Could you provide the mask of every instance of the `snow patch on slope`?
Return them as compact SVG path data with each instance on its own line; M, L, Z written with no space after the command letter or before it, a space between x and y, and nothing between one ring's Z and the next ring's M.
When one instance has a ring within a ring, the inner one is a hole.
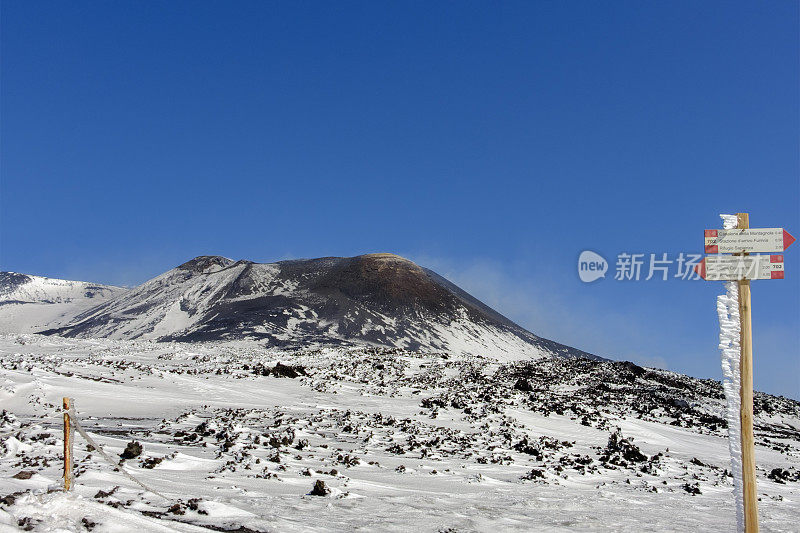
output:
M79 281L73 281L7 272L0 272L0 333L29 333L62 326L72 321L75 317L88 310L128 291L124 288Z

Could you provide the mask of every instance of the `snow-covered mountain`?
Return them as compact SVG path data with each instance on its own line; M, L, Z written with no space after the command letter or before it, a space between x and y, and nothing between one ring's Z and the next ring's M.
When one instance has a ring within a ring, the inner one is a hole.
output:
M123 288L79 281L71 281L23 274L12 272L0 272L0 333L24 333L60 327L73 321L76 316L128 291Z
M76 316L71 324L48 331L68 337L197 341L249 338L265 342L267 346L296 347L318 344L357 344L487 355L507 359L523 359L550 354L569 356L592 356L581 351L538 337L517 325L434 272L394 254L371 254L348 258L332 257L261 264L215 256L197 257L109 301Z

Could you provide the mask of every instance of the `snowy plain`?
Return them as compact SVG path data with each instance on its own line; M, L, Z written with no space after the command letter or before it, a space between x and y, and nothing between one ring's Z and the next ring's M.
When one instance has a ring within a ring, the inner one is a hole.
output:
M381 349L322 348L295 352L271 351L252 341L197 343L74 339L26 334L0 336L0 529L44 531L478 531L733 531L735 518L726 430L717 426L724 413L724 399L715 383L618 363L544 359L530 363L505 362L474 356ZM765 531L796 531L800 518L800 412L797 401L761 395L756 426L761 527ZM123 461L123 468L168 499L143 490L107 464L76 434L74 491L61 492L61 397L73 397L80 423L109 454L117 458L132 440L144 446L140 456ZM317 479L331 492L323 497L310 494Z

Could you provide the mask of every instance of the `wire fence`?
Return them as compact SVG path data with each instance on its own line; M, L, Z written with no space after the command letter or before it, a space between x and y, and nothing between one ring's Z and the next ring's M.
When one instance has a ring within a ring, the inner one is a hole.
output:
M64 398L64 408L65 420L64 437L65 441L64 484L65 490L70 490L72 482L73 458L72 448L74 441L74 433L76 430L112 468L146 491L154 494L168 501L172 501L172 499L150 487L135 477L120 464L119 460L115 461L85 430L81 425L78 419L73 400L69 398Z

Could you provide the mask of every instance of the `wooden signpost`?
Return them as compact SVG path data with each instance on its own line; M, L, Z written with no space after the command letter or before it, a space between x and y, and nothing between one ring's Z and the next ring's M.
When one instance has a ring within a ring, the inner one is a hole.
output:
M740 395L741 401L740 410L741 432L744 521L746 533L757 533L759 528L758 523L758 510L753 423L752 349L751 300L749 279L739 279L738 283L740 326L741 337L740 344ZM749 213L737 213L738 229L749 229Z
M705 253L781 253L796 240L796 239L783 228L761 228L757 229L737 228L737 229L721 230L715 229L704 231Z
M746 533L758 533L758 512L753 425L753 400L752 337L750 281L756 279L784 279L784 255L763 255L749 256L750 253L781 253L796 240L782 228L753 229L749 228L749 213L737 213L737 229L721 230L704 230L705 249L706 253L730 253L734 256L708 256L694 269L704 280L717 280L738 281L738 302L740 321L740 396L741 447L744 524Z
M697 266L696 271L703 279L712 281L770 279L784 279L784 260L783 255L763 255L747 256L741 255L739 256L712 256L704 258Z
M63 397L63 411L64 433L63 437L64 445L64 487L67 492L71 489L72 481L72 451L71 432L69 411L71 406L71 400L67 397Z

